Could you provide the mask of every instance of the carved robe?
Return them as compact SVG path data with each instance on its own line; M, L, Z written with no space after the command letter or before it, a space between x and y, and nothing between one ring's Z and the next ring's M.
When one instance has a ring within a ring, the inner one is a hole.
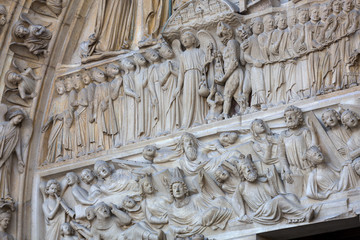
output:
M309 176L307 185L306 192L307 197L315 199L324 199L328 198L329 195L337 189L338 184L339 180L339 176L331 169L326 167L324 168L316 168L311 172Z
M263 74L266 93L266 95L268 103L271 103L276 104L276 102L274 102L273 95L273 91L274 93L276 89L277 88L273 89L273 66L272 64L268 64L263 66ZM262 56L264 59L262 60L268 61L270 60L269 51L269 49L271 41L272 36L274 31L272 30L270 31L261 33L258 37L258 40L260 48L262 52Z
M47 49L49 41L51 40L52 34L48 29L41 25L31 25L30 24L29 29L30 34L29 35L24 41L30 52L36 55L38 55L41 50Z
M87 90L88 89L84 88L79 91L77 102L78 102L78 107L76 111L75 112L75 120L76 142L77 146L81 148L84 148L89 145L87 145L86 136L88 135L87 132L87 128L88 120L87 115L88 99L88 95Z
M43 204L42 207L45 217L45 227L46 231L45 233L46 239L60 240L61 232L61 224L65 222L65 213L61 206L59 208L52 219L48 218L48 214L53 211L54 208L56 203L54 202L57 200L46 199Z
M205 59L205 53L200 49L194 48L185 50L180 56L180 60L179 73L178 80L183 79L182 96L182 114L183 114L181 123L183 128L188 128L194 125L203 124L205 123L205 119L207 112L207 108L206 99L199 95L199 86L201 78L201 73Z
M98 7L95 30L95 35L99 41L95 48L99 52L103 52L120 50L125 42L130 40L131 25L134 17L134 5L135 5L133 0L98 0Z

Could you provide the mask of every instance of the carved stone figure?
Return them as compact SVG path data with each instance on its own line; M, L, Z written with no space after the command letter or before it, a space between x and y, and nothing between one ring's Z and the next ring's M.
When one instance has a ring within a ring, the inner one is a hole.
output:
M78 236L75 235L75 231L74 230L70 224L66 222L66 223L61 224L60 231L61 236L60 240L75 240L79 239Z
M224 206L227 205L220 205L224 207L216 207L218 206L215 202L221 199L211 199L211 197L206 195L206 190L202 193L194 195L190 195L186 184L184 181L178 168L175 168L170 184L170 192L174 199L172 206L169 212L169 223L172 229L176 234L176 236L184 237L203 232L208 227L214 227L224 229L230 216L232 211Z
M295 182L292 188L295 189L295 184L297 189L297 195L302 197L303 189L306 185L306 180L309 173L312 169L312 164L306 158L306 150L312 146L316 145L314 133L307 127L303 127L304 118L303 113L300 108L293 106L288 106L284 112L285 122L288 128L288 129L282 132L280 137L281 143L279 155L280 160L283 167L283 174L288 176L282 176L286 178L288 183L291 183L291 177L287 174L291 173L294 179L295 175L296 177ZM290 169L286 169L287 164L289 165Z
M66 187L71 187L71 192L74 198L79 204L86 205L91 205L95 204L96 201L93 201L91 200L88 192L80 186L79 187L80 181L80 180L78 176L73 172L68 172L65 177L66 179Z
M251 20L250 26L252 29L253 35L248 38L248 47L244 53L244 57L247 63L251 65L250 75L250 79L252 91L251 102L251 106L256 109L262 108L260 109L267 110L266 91L262 67L266 59L263 55L263 51L261 51L260 45L258 37L263 31L263 22L260 17L256 17Z
M326 199L332 193L336 191L338 186L339 178L338 174L325 163L324 157L322 153L318 147L312 146L307 150L306 155L307 160L313 164L314 168L310 174L307 182L306 195L307 197L315 199Z
M207 123L209 123L217 121L222 119L223 107L224 99L221 93L217 91L216 92L215 84L211 87L209 96L207 98L207 102L209 106L209 110L207 115L206 118Z
M290 193L283 194L279 190L276 179L272 172L268 171L265 182L259 178L257 172L255 165L252 162L251 155L249 155L241 161L241 174L243 181L235 192L239 206L233 206L239 216L238 220L249 223L253 221L259 223L268 225L277 223L281 221L285 218L290 223L295 223L309 221L314 217L314 209L303 207L296 196ZM253 212L248 212L245 207L246 206Z
M94 38L97 39L97 43L94 45L95 51L100 53L119 50L123 48L127 48L130 39L131 25L134 18L135 1L131 0L120 1L114 0L102 0L97 2L98 4L95 29L94 32Z
M42 55L47 52L48 45L52 37L52 33L43 25L35 24L30 20L26 14L22 13L19 21L15 23L12 30L13 38L16 42L11 44L10 49L15 52L21 55L21 50L17 50L18 47L23 47L27 48L30 53L36 55Z
M32 122L27 116L26 112L22 108L14 106L8 109L5 105L1 105L1 113L0 134L1 138L0 142L1 146L0 153L0 197L6 199L11 199L11 190L10 186L11 182L11 175L13 167L14 158L16 157L17 159L18 172L21 173L24 171L28 148L29 141L32 134Z
M11 219L11 213L10 211L5 209L0 212L0 239L9 240L14 240L14 237L10 234L6 232L7 229Z
M240 46L239 42L235 39L235 35L233 29L228 25L222 22L219 22L217 28L217 34L221 40L225 47L222 54L224 62L224 76L220 79L215 79L215 84L225 85L224 90L224 97L223 116L225 119L229 118L230 111L234 95L238 88L243 89L244 75L243 71L240 65Z
M259 169L263 175L271 165L275 165L277 170L280 172L281 168L278 157L280 140L278 134L272 132L268 126L263 120L259 119L255 119L251 124L250 129L253 138L252 145L253 148L260 158L261 164L262 169Z
M0 7L0 31L7 22L7 10L5 6L1 4Z
M346 155L347 151L347 142L350 137L350 132L345 127L341 125L341 118L339 113L333 109L328 109L322 114L321 118L324 125L327 129L327 133L331 141L333 142L334 146L338 152L342 155Z
M81 179L85 184L90 185L90 188L88 192L88 199L93 200L97 200L100 195L101 195L101 191L97 181L97 179L93 171L89 169L83 169L81 173Z
M199 86L201 79L201 75L204 71L205 58L205 54L202 50L197 48L198 44L198 40L192 32L187 31L181 35L181 43L186 49L179 57L179 68L178 85L173 95L173 99L182 97L182 115L183 113L181 124L182 128L187 128L205 123L205 117L207 113L207 109L205 99L200 96L198 92Z

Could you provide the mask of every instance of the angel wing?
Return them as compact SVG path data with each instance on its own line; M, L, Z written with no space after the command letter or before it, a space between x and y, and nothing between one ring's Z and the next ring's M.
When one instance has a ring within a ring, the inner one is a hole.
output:
M25 70L29 68L29 67L26 61L19 59L14 59L12 62L13 67L17 69L20 73L24 72Z
M38 18L36 20L32 20L29 16L28 14L24 13L22 13L19 18L23 23L26 23L30 25L41 25L47 27L51 26L53 24L45 21L43 21Z
M16 55L25 57L36 60L39 60L39 57L31 53L25 43L12 42L9 47L11 51L15 53Z
M17 89L9 89L11 90L6 90L6 92L4 96L7 102L11 103L24 107L30 107L30 103L29 103L23 99L19 96L18 91Z
M30 9L39 14L47 16L56 18L58 16L53 12L52 12L46 4L46 1L44 1L38 0L40 1L35 0L31 5Z

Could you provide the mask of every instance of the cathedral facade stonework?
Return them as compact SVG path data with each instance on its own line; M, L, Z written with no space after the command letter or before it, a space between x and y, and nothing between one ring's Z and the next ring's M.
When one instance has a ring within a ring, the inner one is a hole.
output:
M293 239L323 233L324 226L334 231L359 225L360 203L360 0L272 0L78 0L0 0L0 97L0 239L68 240L73 239L106 240L168 240Z

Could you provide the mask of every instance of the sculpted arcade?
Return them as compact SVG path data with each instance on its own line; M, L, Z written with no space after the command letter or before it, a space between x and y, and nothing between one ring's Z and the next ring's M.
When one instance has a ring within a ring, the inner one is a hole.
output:
M79 1L57 0L25 0L10 2L0 0L0 68L2 73L0 113L0 239L91 240L180 240L255 239L263 233L287 229L303 236L310 233L301 233L301 227L358 217L360 213L360 62L360 0L278 1L186 0L181 1L167 0L102 0Z

